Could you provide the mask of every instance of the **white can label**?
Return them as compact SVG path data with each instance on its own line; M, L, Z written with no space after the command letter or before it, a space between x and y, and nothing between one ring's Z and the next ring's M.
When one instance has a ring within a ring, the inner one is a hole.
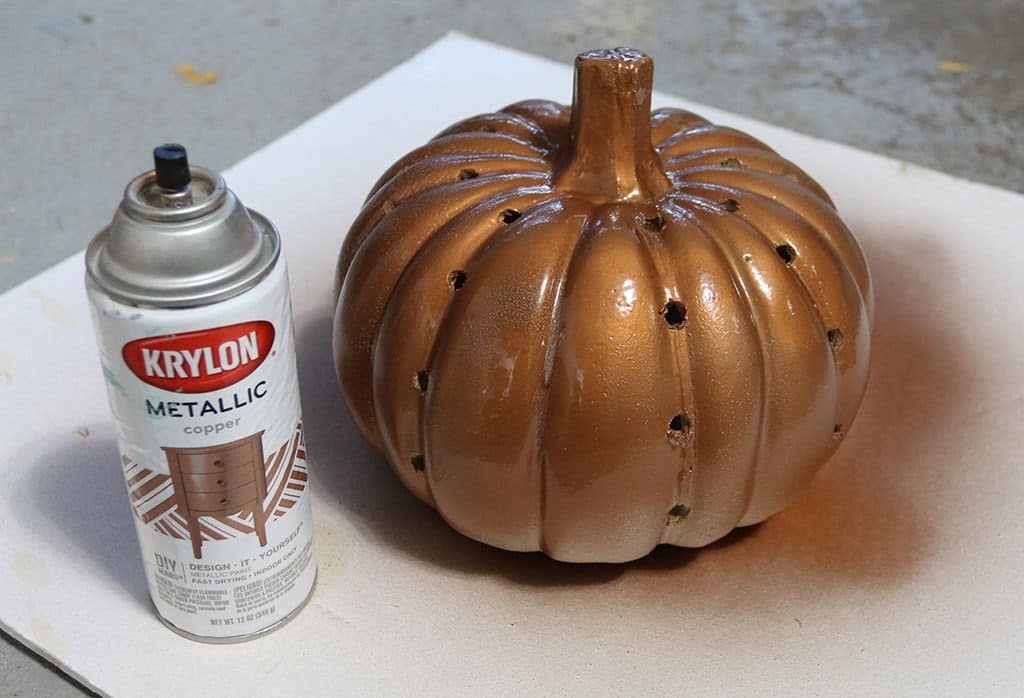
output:
M266 279L242 295L213 305L186 309L137 308L112 300L90 282L88 288L110 402L116 423L123 467L151 596L159 614L176 628L207 639L246 636L272 626L300 606L309 595L316 575L308 484L286 270L282 259Z

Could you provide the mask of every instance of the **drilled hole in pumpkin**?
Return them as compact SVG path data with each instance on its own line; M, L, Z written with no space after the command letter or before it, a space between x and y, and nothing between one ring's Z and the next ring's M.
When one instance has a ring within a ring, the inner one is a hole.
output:
M652 232L657 232L662 230L665 226L665 222L660 214L655 214L655 215L644 218L642 224L645 231Z
M462 270L454 270L449 273L447 279L449 286L454 290L460 290L466 282L467 278L466 272Z
M520 211L513 209L505 209L501 214L500 219L502 223L506 224L510 224L517 220L521 215Z
M748 253L743 255L743 260L749 263L753 261L753 256Z
M223 487L226 483L226 481L222 479L218 479L216 482L217 485Z
M459 180L463 181L473 179L479 176L479 174L476 170L467 168L460 171L458 175Z
M670 300L663 308L661 312L665 320L671 329L678 330L684 326L686 321L686 309L684 304L677 300Z
M425 470L425 460L423 454L414 454L411 458L411 464L414 470L418 472L421 472Z
M842 424L836 424L834 426L832 435L834 439L841 439L844 434L844 430Z
M839 328L832 328L827 331L827 337L830 345L833 350L838 350L842 347L844 340L843 334Z
M673 445L680 446L686 446L690 441L692 437L692 422L690 416L685 413L679 413L672 418L669 423L667 433L669 440Z
M495 126L491 125L486 125L481 128L482 132L490 133L494 133L498 130Z
M429 372L425 370L421 370L416 372L413 379L414 387L422 393L426 392L429 386Z
M731 157L724 160L720 163L721 166L728 167L739 168L743 166L741 162L736 158Z
M679 519L687 516L690 512L690 508L682 504L678 504L670 509L668 513L670 517Z
M786 265L791 265L796 258L796 251L791 245L787 244L776 246L776 252Z
M736 200L731 198L728 198L720 202L720 206L725 210L729 212L734 212L740 209L739 203Z

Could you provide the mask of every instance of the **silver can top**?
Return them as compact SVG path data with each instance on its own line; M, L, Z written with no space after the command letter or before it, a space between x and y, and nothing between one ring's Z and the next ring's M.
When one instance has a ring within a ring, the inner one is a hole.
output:
M260 214L244 207L219 174L201 167L189 166L182 147L171 144L155 149L156 168L131 180L110 225L92 240L86 251L87 276L114 299L131 305L176 308L200 306L226 300L254 286L271 271L280 254L280 238L274 226Z

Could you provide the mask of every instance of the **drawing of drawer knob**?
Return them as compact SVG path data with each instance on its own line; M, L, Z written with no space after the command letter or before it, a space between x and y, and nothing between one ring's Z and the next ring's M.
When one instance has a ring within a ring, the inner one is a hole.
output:
M253 482L256 477L252 463L221 472L207 473L186 472L182 474L186 490L190 492L219 492L240 487Z
M202 473L219 472L247 465L251 465L255 459L252 446L245 444L240 447L221 450L214 450L204 453L180 453L177 457L183 473Z
M236 511L247 505L253 505L257 500L257 491L254 481L246 485L228 490L209 492L186 492L189 507L191 511L207 513L227 513Z

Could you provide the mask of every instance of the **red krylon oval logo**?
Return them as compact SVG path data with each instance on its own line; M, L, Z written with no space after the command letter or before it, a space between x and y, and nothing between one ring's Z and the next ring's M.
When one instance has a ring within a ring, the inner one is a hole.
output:
M252 374L270 353L275 335L274 325L265 321L255 321L215 328L136 340L124 345L122 352L123 360L137 377L148 384L169 391L183 393L196 393L209 392L225 388Z

